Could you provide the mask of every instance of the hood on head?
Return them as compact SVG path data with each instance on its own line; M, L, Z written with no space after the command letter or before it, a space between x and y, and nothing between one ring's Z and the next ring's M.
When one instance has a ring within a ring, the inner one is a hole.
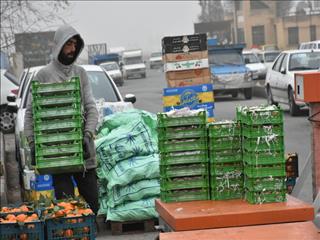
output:
M71 63L73 64L76 60L80 54L84 46L84 42L80 35L74 28L69 25L64 25L57 29L55 33L54 39L53 58L55 60L59 62L58 57L64 45L70 38L75 37L77 40L77 46L74 59L75 60Z

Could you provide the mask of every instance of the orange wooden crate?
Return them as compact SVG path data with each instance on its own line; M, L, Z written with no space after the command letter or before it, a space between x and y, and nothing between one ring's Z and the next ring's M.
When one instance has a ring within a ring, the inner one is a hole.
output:
M313 102L319 102L320 104L320 72L318 71L316 72L300 73L296 73L295 76L295 94L296 100L310 103Z

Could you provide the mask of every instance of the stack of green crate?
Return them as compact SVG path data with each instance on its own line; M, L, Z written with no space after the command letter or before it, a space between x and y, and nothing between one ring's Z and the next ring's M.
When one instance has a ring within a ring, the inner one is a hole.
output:
M222 121L208 124L209 140L210 177L211 199L214 200L221 200L242 198L243 192L243 169L241 145L241 128L240 123L233 121Z
M170 117L165 113L158 113L158 126L157 128L159 141L160 163L160 185L161 189L160 194L161 201L166 202L192 201L195 200L209 200L209 186L208 163L207 135L206 126L206 111L200 111L197 115L191 116Z
M32 81L32 101L35 144L36 160L36 168L40 174L47 174L82 171L84 166L82 142L83 137L82 132L82 114L80 90L80 80L77 76L68 81L59 83L40 83L37 81Z
M248 202L252 204L274 202L282 202L286 200L285 171L284 137L283 126L283 112L278 106L261 106L259 107L243 107L237 109L237 116L242 124L242 141L244 168L245 177L244 181L245 191L245 197Z

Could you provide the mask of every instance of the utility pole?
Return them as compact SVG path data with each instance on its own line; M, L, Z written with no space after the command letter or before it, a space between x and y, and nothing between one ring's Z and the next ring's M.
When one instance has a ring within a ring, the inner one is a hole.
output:
M237 5L236 7L237 1L235 0L233 2L234 12L233 10L234 17L233 15L234 23L234 43L238 43L238 31L237 33L238 28L237 19Z

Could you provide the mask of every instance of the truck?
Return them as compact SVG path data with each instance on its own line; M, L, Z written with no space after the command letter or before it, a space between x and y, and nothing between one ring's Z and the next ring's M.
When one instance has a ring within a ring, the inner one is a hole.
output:
M254 83L252 80L252 74L250 70L246 67L242 53L242 51L245 47L245 44L238 44L220 45L212 44L212 41L208 41L208 56L211 74L211 81L214 86L214 92L216 95L221 94L223 95L230 94L234 97L237 97L239 92L243 92L245 99L251 99L253 90Z
M128 50L123 52L122 56L122 60L121 67L124 79L128 79L130 77L137 77L145 78L146 76L146 66L144 61L143 60L142 50L140 49L136 49L134 50Z
M116 53L108 53L110 54L105 54L95 55L90 58L89 64L100 65L101 63L110 62L118 62L116 63L120 64L121 58L120 54Z

